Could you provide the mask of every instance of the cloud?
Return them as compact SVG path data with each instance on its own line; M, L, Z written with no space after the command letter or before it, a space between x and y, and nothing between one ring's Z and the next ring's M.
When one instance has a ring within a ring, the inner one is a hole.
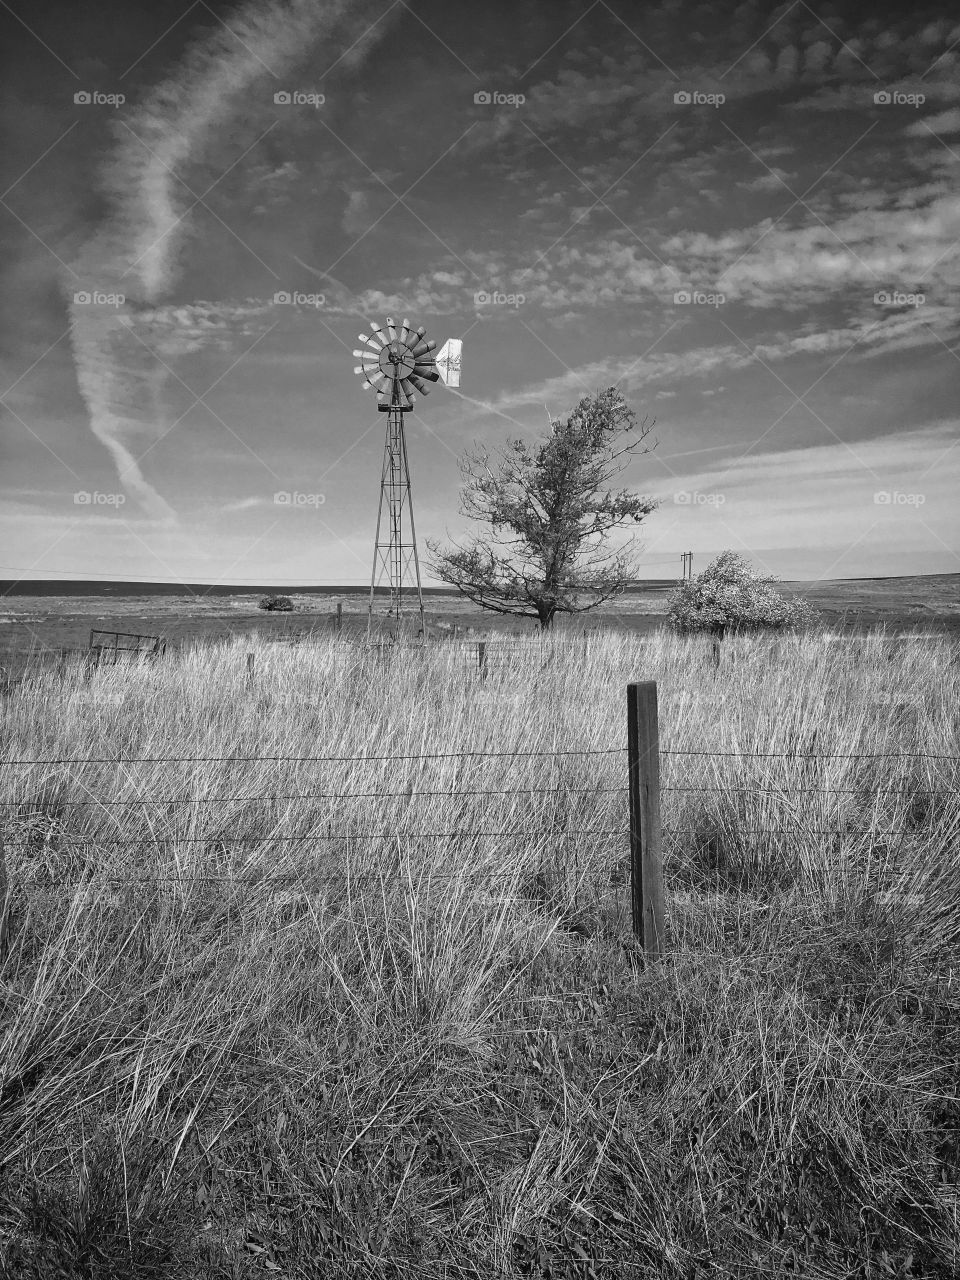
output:
M960 283L960 258L955 247L960 236L960 197L927 186L878 201L872 196L840 216L813 220L799 227L768 219L717 234L685 230L655 243L656 259L641 245L618 234L594 241L586 250L561 242L546 262L512 276L529 302L551 310L576 306L591 307L612 295L624 302L647 301L652 294L667 302L679 287L716 291L752 307L800 310L832 298L872 305L873 294L886 288L925 293L929 299L948 299ZM511 278L509 267L502 266L499 278Z
M347 202L341 221L342 228L346 234L353 236L360 234L368 228L373 220L369 212L367 194L362 188L349 193Z
M951 538L955 489L960 480L960 449L956 449L960 420L941 419L893 434L858 440L855 446L833 441L812 447L750 452L710 469L673 474L660 493L667 499L661 512L679 513L687 545L736 546L758 557L757 548L792 551L801 546L825 551L866 545L877 560L909 550L916 554L941 553ZM720 495L722 503L674 506L669 495L680 492ZM888 501L893 493L922 499L917 503ZM837 559L825 571L836 577Z
M938 135L948 135L960 133L960 108L952 108L933 116L922 118L904 129L904 136L911 137L929 137L931 132Z
M264 318L275 310L269 303L251 299L241 303L200 301L176 305L171 304L130 312L131 328L159 357L167 359L213 348L230 351L235 345L238 338L262 333L265 327Z
M68 294L99 292L123 296L126 302L110 308L71 303L70 326L79 387L89 413L91 429L108 450L129 487L152 514L169 521L176 519L170 505L148 482L130 445L131 437L147 434L157 440L163 429L163 366L136 342L137 315L159 302L176 280L178 248L185 236L192 199L176 176L218 140L218 131L238 116L237 105L249 103L252 87L264 81L271 96L278 75L293 65L323 38L346 47L344 65L357 67L370 47L389 27L375 0L356 5L346 0L247 0L224 22L220 22L188 48L175 73L156 86L113 127L115 146L101 176L111 212L77 255ZM217 327L211 317L193 314L168 327L168 354L186 354ZM164 320L156 310L142 322L164 328ZM290 178L284 166L273 173L274 185Z
M788 185L793 179L792 175L774 165L771 170L748 182L738 183L737 185L746 190L763 192L768 191L783 192L788 190Z
M262 497L251 497L253 496L222 505L218 509L224 513L238 512L268 506L274 506L273 500Z
M551 378L501 395L494 403L495 410L507 413L528 404L542 403L546 399L569 400L619 382L625 391L637 391L658 383L686 382L719 370L734 372L755 364L758 359L773 364L800 355L848 352L847 361L916 348L936 341L930 330L956 323L953 308L943 308L935 315L929 306L891 315L881 323L872 318L845 327L802 333L751 346L735 343L684 350L657 352L639 359L628 357L606 357Z

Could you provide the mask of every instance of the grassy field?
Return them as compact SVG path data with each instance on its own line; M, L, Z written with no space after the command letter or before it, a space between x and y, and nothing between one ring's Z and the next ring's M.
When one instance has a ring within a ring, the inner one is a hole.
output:
M328 637L296 647L242 639L183 651L137 667L36 672L0 703L10 921L0 973L0 1274L4 1277L479 1277L947 1277L960 1269L960 805L960 648L946 640L890 646L875 634L838 647L816 637L728 642L716 672L703 641L609 634L498 658L482 683L452 645L384 657ZM664 960L646 966L629 933L624 685L639 678L659 682L668 942Z
M30 660L30 653L87 648L91 628L163 635L171 648L249 638L290 638L333 631L338 603L342 607L344 633L356 639L366 633L368 590L361 587L290 592L296 612L269 614L257 608L263 592L217 587L205 592L109 583L0 583L0 667L18 674ZM921 576L782 584L787 594L805 597L819 612L824 626L860 630L880 628L898 632L935 632L960 640L960 574L934 574ZM571 631L600 627L649 636L663 625L674 581L648 579L592 613L557 620L558 630ZM511 618L481 610L450 589L431 589L424 595L428 634L490 636L534 634L536 620Z

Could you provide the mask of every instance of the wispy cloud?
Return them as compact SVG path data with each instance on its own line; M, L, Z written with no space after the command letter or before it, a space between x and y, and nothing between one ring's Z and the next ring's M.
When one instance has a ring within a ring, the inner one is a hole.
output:
M926 308L922 313L915 310L891 314L880 325L874 318L844 327L801 333L749 346L734 342L714 346L653 353L638 359L630 356L611 356L566 370L563 374L501 395L494 403L498 410L509 411L550 398L566 401L602 387L620 382L624 390L636 391L659 383L684 382L718 371L733 372L755 364L758 359L772 364L800 355L840 353L854 349L848 361L929 345L933 340L930 329L955 323L955 314L951 308Z
M949 136L960 133L960 108L952 108L938 114L927 117L908 126L904 131L904 135L910 137L922 137L927 136L931 133L941 136Z
M218 508L221 513L231 513L271 506L273 505L272 500L262 497L252 496L224 504Z
M78 254L69 286L72 337L79 387L88 409L92 431L110 453L127 486L154 517L175 520L173 509L144 476L131 442L136 436L157 438L165 427L162 403L164 368L138 341L134 331L144 308L158 303L176 282L178 250L186 233L193 198L178 178L231 118L237 105L258 81L272 85L322 40L346 51L346 64L356 66L372 43L387 30L381 6L337 0L248 0L225 24L219 23L189 48L175 71L114 125L115 148L101 178L112 211ZM179 344L167 333L167 353L179 353L201 340L197 315L187 317ZM79 293L122 296L124 301L109 307L75 301ZM157 311L143 321L163 324Z

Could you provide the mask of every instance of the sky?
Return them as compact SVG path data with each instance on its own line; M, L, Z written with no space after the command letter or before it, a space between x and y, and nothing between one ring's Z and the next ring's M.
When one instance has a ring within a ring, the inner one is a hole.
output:
M960 21L940 5L564 2L429 0L175 0L3 0L2 158L0 162L0 577L89 577L218 583L361 583L370 579L386 418L353 372L358 333L391 316L464 341L461 388L436 387L405 420L418 538L459 538L469 527L458 511L463 451L541 437L583 397L617 385L639 417L654 420L649 452L633 459L620 482L661 502L640 528L640 576L675 578L689 549L696 573L725 548L788 580L958 571L960 208Z

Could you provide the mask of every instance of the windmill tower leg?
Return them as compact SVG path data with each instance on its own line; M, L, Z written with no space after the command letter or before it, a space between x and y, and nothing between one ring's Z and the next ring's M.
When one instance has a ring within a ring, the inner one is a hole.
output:
M368 640L372 638L375 589L386 577L390 601L387 629L390 641L400 641L403 624L404 583L416 590L416 610L419 626L419 639L424 636L424 613L413 514L412 499L402 409L391 405L387 426L368 616Z

